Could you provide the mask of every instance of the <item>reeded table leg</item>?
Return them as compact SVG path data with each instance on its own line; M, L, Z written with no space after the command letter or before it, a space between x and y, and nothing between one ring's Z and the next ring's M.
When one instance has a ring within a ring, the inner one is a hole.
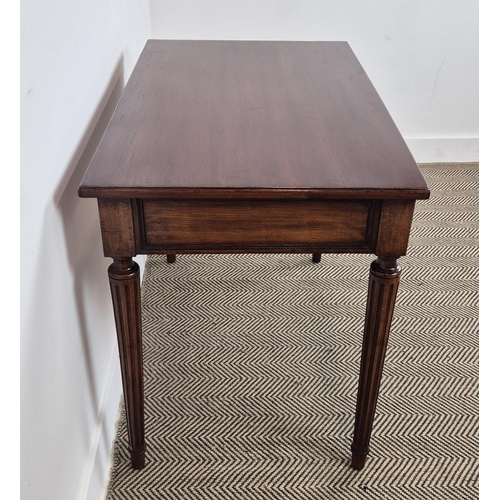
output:
M115 258L108 270L112 296L118 341L121 370L129 440L129 448L133 469L143 469L145 462L144 409L142 343L140 288L140 279L139 266L130 258Z
M176 254L167 254L167 262L170 263L175 263L176 259Z
M312 261L315 263L319 263L321 260L321 253L313 253L312 256Z
M351 448L352 452L352 467L357 470L361 470L364 466L369 449L369 444L379 390L385 355L401 270L396 259L387 259L377 258L371 265L364 333L355 422L354 437Z

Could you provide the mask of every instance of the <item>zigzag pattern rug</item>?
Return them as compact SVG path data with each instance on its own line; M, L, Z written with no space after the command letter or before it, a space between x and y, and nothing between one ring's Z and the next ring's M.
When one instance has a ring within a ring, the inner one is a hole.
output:
M312 264L310 255L212 255L178 256L176 264L168 264L164 255L148 258L143 285L143 305L147 447L146 469L133 472L129 460L123 411L115 446L108 499L474 499L478 497L478 164L431 164L420 166L432 192L430 200L417 202L408 256L400 259L402 274L368 460L364 470L356 473L349 465L369 267L373 255L324 255L320 264Z

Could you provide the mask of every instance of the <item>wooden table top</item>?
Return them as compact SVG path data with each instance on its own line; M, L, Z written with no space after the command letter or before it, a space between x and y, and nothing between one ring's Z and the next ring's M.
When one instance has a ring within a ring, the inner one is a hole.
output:
M241 197L291 198L298 197L428 199L429 190L401 135L358 60L346 42L207 41L149 40L136 64L118 106L84 177L78 194L83 197L141 198L196 197L236 198Z

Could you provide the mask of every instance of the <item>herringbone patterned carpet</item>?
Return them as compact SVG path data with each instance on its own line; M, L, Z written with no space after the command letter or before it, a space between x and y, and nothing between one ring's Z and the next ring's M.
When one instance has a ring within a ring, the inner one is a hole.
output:
M431 199L417 204L408 256L400 260L403 270L370 451L365 469L358 473L349 468L350 451L369 267L373 255L324 255L321 264L312 264L310 255L231 255L179 256L176 264L167 264L165 256L149 258L143 288L147 453L146 469L137 472L130 469L124 417L119 427L108 499L472 499L478 496L478 164L472 164L421 165L432 192Z

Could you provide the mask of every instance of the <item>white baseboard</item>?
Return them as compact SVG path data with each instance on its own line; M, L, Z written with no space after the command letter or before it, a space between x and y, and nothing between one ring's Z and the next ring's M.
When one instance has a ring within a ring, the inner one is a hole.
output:
M479 161L479 138L404 138L407 144L416 161L420 163L447 162L475 162Z
M94 432L94 437L89 455L87 470L87 478L84 482L84 486L80 498L83 500L104 500L109 481L112 462L112 449L114 440L116 436L119 413L120 402L122 395L122 389L120 367L116 345L113 351L104 394L99 419Z

